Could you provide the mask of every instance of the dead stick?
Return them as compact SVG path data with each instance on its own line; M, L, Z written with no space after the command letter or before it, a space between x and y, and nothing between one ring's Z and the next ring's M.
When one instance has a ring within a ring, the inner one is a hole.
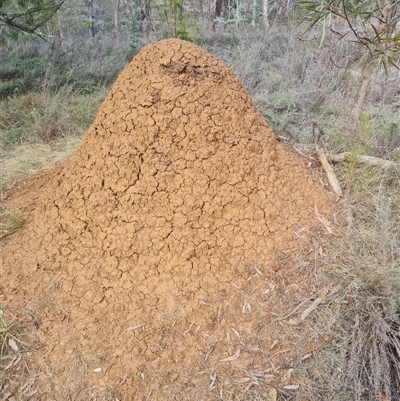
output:
M252 381L252 383L251 381L243 391L241 394L241 397L244 397L252 386L254 385L258 385L258 382L254 381Z
M268 359L269 360L271 360L272 359L278 355L291 351L291 349L283 349L285 350L278 351L271 355Z
M326 288L321 293L306 310L303 311L300 318L301 321L305 320L310 313L314 310L325 300L329 290L330 289Z
M331 186L333 190L338 197L342 197L342 191L340 187L340 185L334 172L326 157L323 153L319 153L318 156L320 162L327 176L329 183Z
M350 152L345 152L340 154L334 155L328 155L328 160L335 162L350 161L354 161L374 166L378 166L384 168L394 167L398 168L400 167L400 163L371 156L359 155L355 155Z
M281 321L286 319L290 317L296 313L303 305L310 301L312 301L316 299L318 295L317 292L310 297L304 300L291 311L291 312L284 316L276 319L276 321Z

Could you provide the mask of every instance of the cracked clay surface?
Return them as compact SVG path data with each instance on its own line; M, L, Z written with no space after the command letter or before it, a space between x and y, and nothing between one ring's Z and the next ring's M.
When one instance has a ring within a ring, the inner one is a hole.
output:
M262 327L268 273L276 269L276 258L283 251L293 247L294 231L314 225L313 207L316 200L322 212L328 208L329 200L321 185L313 179L300 159L277 141L245 89L225 64L193 44L172 39L146 46L122 72L102 105L79 150L63 164L41 175L29 193L20 192L25 202L26 224L5 246L2 252L2 281L6 303L34 310L41 322L37 332L43 346L34 362L37 370L42 372L53 400L65 399L67 393L89 386L114 389L121 399L165 399L169 393L189 394L207 386L210 372L217 372L221 387L256 363L261 371L265 362L262 351L270 345L268 330ZM237 359L225 363L220 360L235 354L240 349Z

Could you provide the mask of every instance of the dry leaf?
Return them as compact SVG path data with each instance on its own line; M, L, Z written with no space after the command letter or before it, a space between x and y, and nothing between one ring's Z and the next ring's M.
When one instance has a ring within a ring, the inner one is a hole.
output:
M382 401L387 401L387 397L385 393L381 392L380 394Z
M8 340L8 344L14 351L18 351L19 349L19 348L16 342L13 338L11 338Z
M274 375L272 374L266 374L265 376L264 374L263 381L264 379L267 383L273 380L274 380Z
M256 381L252 381L252 383L251 381L243 391L241 394L241 397L244 397L252 386L254 385L258 385L260 384Z
M274 388L270 388L268 392L268 399L271 401L277 401L277 396L278 394L276 389Z
M242 345L242 341L238 332L233 328L231 328L231 329L235 334L238 338L239 341Z
M13 366L17 365L21 359L21 354L18 354L14 356L12 360L8 365L4 367L4 370L8 370L9 369Z
M212 390L215 385L217 375L216 372L212 372L214 373L211 373L209 377L210 379L210 383L208 389L210 391Z
M319 304L325 300L329 290L328 289L324 289L321 293L312 303L307 309L305 309L301 315L300 319L301 321L305 320L308 315L314 310L318 307Z
M120 385L124 384L128 377L129 377L128 374L125 374L123 378L119 383L119 385Z
M209 357L213 351L215 347L215 345L212 345L208 350L204 358L203 363L206 363Z
M253 267L257 274L262 275L260 276L264 276L264 274L255 266L253 266Z
M291 376L294 371L294 370L295 369L291 368L289 369L288 369L286 373L284 375L282 380L285 381L291 378Z
M315 344L313 341L311 344L311 348L302 353L303 357L302 360L306 359L311 356L314 352L325 346L326 344L332 340L332 337L328 337L327 339L318 344Z
M247 312L245 311L251 312L251 307L250 303L246 300L244 303L243 307L242 308L242 312L245 313Z
M319 212L316 201L314 207L314 212L317 219L319 221L322 223L328 232L328 233L333 234L334 234L332 230L329 226L329 224L326 220Z
M233 361L239 358L240 354L240 349L238 349L235 353L235 354L231 356L220 360L220 362L226 362Z
M25 393L23 394L29 397L29 399L38 392L38 389L36 389L32 391L29 393Z
M290 390L297 390L299 389L299 385L286 385L288 386L284 386L283 389Z
M319 246L319 250L318 250L320 257L323 257L323 251L322 246Z
M277 351L271 355L268 359L268 361L272 359L278 355L291 351L291 349L285 349L283 350Z
M143 327L143 324L140 325L132 326L126 329L126 331L132 331L141 327Z
M187 335L190 331L194 325L192 322L189 327L186 331L183 332L183 335Z

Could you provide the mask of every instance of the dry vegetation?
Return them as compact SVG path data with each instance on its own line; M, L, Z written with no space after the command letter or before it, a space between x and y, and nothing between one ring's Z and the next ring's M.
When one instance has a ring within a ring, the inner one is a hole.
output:
M399 369L400 355L400 315L399 311L400 293L399 248L400 250L400 178L399 171L384 171L362 166L347 165L339 167L338 172L345 190L345 199L341 203L342 224L337 227L337 236L324 240L317 238L312 239L323 249L323 257L318 259L314 266L315 273L321 281L336 283L338 287L338 298L326 308L322 308L317 311L312 329L326 335L331 334L333 339L331 346L323 350L317 359L304 368L306 399L359 400L396 400L400 392L400 373Z
M330 289L299 326L306 343L313 344L308 353L302 350L291 368L300 388L279 388L276 396L268 391L268 382L262 382L263 392L255 385L242 398L236 393L213 399L280 400L353 400L360 401L397 400L400 396L400 171L394 167L386 169L357 163L357 158L334 166L344 194L333 217L335 236L314 232L310 242L294 257L310 288L289 299L285 293L275 312L282 317L313 303L326 288ZM399 71L378 72L374 77L358 134L349 136L348 123L359 85L356 68L357 50L352 44L328 45L320 49L312 33L305 37L290 26L276 25L266 34L259 31L242 29L210 34L200 33L196 41L228 64L247 87L258 106L277 134L287 137L298 151L306 154L314 161L313 151L316 145L328 152L337 153L349 151L356 155L368 155L400 162L400 114ZM108 85L84 94L69 85L54 91L44 88L23 94L16 94L0 100L2 190L9 188L17 179L65 158L75 150L107 91ZM18 314L12 316L0 310L1 360L0 395L9 401L10 388L32 386L26 377L26 370L18 360L27 361L26 346L14 347L9 338L20 338L13 328L22 327L25 318ZM101 400L118 399L111 391L100 393L93 389L84 389L81 395L65 395L70 400ZM0 227L2 231L14 231L22 221L18 218ZM185 399L175 393L170 399ZM346 64L347 68L338 68L333 65ZM84 361L80 362L79 369L84 369ZM18 399L36 399L32 396ZM0 298L0 309L4 307Z

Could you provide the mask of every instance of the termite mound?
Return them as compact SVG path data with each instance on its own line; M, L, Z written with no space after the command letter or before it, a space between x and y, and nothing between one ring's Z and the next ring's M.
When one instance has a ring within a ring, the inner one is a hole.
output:
M282 251L293 247L294 231L314 226L313 207L317 201L321 211L329 210L329 197L307 169L301 159L279 143L242 84L225 64L194 44L171 38L145 47L122 72L102 105L79 150L63 164L28 181L26 187L9 195L8 204L24 204L26 224L3 248L3 287L7 305L23 305L40 315L41 324L37 332L45 348L33 362L37 369L49 373L44 380L51 382L51 395L56 398L89 386L111 388L129 399L136 399L151 390L152 399L161 399L167 391L198 391L209 379L200 372L214 371L229 384L240 371L255 363L263 369L262 344L268 349L270 338L262 326L268 311L263 300L269 273L277 269L276 260ZM68 366L80 366L78 361L84 361L85 368L70 370ZM228 362L222 362L230 355L237 355ZM242 347L252 351L237 353ZM79 371L79 378L72 375L74 370Z

